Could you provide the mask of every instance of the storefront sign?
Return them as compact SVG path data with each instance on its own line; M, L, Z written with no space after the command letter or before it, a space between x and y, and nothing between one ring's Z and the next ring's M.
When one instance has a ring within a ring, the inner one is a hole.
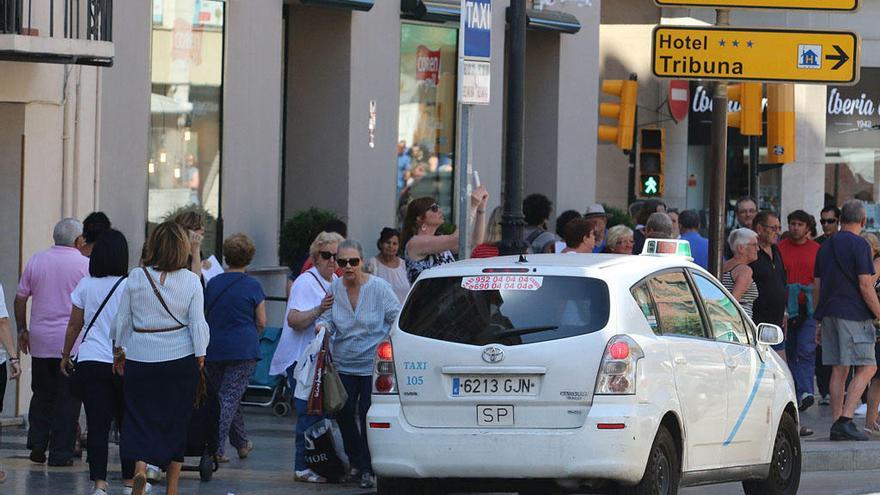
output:
M829 86L827 90L826 111L826 146L838 148L877 148L880 144L880 128L874 128L880 124L880 68L863 68L860 83L854 86Z
M859 75L859 36L851 32L772 29L760 29L658 26L653 31L652 68L655 76L688 79L779 81L846 84L857 82Z
M433 51L423 45L419 45L417 49L416 58L416 81L427 81L431 83L435 86L439 85L439 81L441 57L441 49Z
M658 6L678 6L726 8L785 9L818 10L841 11L853 11L858 9L858 0L654 0Z
M690 102L688 108L688 145L703 145L707 146L711 144L711 126L713 107L713 92L710 84L694 81L690 81ZM728 127L728 143L732 147L748 146L748 139L740 133L737 128ZM728 100L728 113L739 111L741 108L739 102ZM760 137L763 146L766 142L766 135Z
M179 18L174 20L172 31L172 45L171 56L172 60L185 60L190 62L194 65L201 65L201 54L202 36L201 31L194 31L191 24L185 20Z

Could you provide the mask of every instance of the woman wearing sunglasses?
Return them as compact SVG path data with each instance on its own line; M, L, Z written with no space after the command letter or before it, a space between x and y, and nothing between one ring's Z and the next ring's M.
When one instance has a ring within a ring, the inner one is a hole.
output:
M296 278L291 288L281 336L270 366L270 375L286 375L291 392L297 389L294 371L296 363L315 335L315 321L333 305L333 296L328 292L332 282L338 278L335 274L337 267L337 251L339 243L344 239L337 233L321 232L312 243L309 250L314 266ZM307 399L294 396L294 403L297 413L295 444L295 481L326 483L326 479L307 467L305 455L304 431L322 417L307 415Z
M408 205L402 233L402 242L407 270L410 282L414 283L422 271L437 266L455 261L454 255L458 250L459 236L457 232L447 235L436 235L437 230L444 222L444 215L436 201L430 197L423 197L414 200ZM488 192L481 186L474 189L471 195L469 218L473 224L472 245L478 245L483 242L485 231L485 211L488 200Z
M378 277L370 275L363 271L363 249L357 241L345 240L339 244L337 263L343 270L343 276L330 286L330 295L334 297L332 307L317 320L316 329L325 328L333 337L333 358L348 395L347 403L337 416L346 452L352 467L351 477L360 481L360 488L371 488L373 484L371 461L366 435L366 416L371 403L373 360L378 345L388 334L400 310L400 303L390 284Z

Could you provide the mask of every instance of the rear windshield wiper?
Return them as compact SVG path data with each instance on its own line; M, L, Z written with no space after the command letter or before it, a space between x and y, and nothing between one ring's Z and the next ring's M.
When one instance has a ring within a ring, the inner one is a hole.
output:
M554 330L558 329L558 326L533 326L531 327L525 327L508 329L504 331L497 333L495 336L500 338L516 336L520 336L538 332Z

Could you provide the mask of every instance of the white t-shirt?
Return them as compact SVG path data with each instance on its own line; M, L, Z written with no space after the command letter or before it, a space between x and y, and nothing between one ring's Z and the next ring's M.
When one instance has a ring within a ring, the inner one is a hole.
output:
M0 286L0 319L4 318L8 318L8 313L7 308L5 302L5 295L2 286ZM6 362L8 356L6 351L4 347L0 344L0 365ZM0 397L0 401L2 401L2 397Z
M319 305L329 291L331 283L322 278L316 268L312 267L297 277L292 285L283 323L282 333L270 366L269 375L285 375L288 367L298 360L300 356L315 336L314 326L301 330L296 330L289 326L287 316L291 310L302 311L308 311ZM331 279L339 278L334 274Z
M127 280L123 280L107 302L93 325L75 353L78 361L92 361L106 363L113 363L112 343L110 337L110 330L115 321L120 299L124 291ZM74 306L84 310L84 320L82 334L84 334L96 311L119 278L115 276L109 276L97 278L89 276L81 279L71 294L71 300Z

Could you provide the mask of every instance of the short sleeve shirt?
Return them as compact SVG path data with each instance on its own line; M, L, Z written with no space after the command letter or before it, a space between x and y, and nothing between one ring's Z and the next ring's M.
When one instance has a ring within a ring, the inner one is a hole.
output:
M818 308L815 314L816 318L833 317L854 321L863 321L873 319L873 315L861 295L858 284L858 275L874 275L874 269L870 246L866 240L848 231L840 231L821 245L815 263L815 278L820 278L820 288Z
M205 295L206 317L210 330L210 339L206 355L206 361L223 361L259 359L259 342L255 319L256 308L266 297L261 285L257 280L243 273L227 272L213 277L207 285Z
M776 245L771 245L772 258L763 249L759 249L757 260L749 264L753 272L753 279L757 287L759 295L753 304L753 313L752 318L755 323L769 323L782 326L787 302L787 278L785 266L781 253Z
M125 288L126 280L121 281L104 306L91 328L86 332L88 325L94 317L98 309L120 277L115 276L99 277L83 277L70 295L71 302L74 306L83 310L84 324L80 338L84 338L76 351L77 360L81 362L88 361L107 363L113 363L112 343L110 337L110 331L115 321L120 300Z

